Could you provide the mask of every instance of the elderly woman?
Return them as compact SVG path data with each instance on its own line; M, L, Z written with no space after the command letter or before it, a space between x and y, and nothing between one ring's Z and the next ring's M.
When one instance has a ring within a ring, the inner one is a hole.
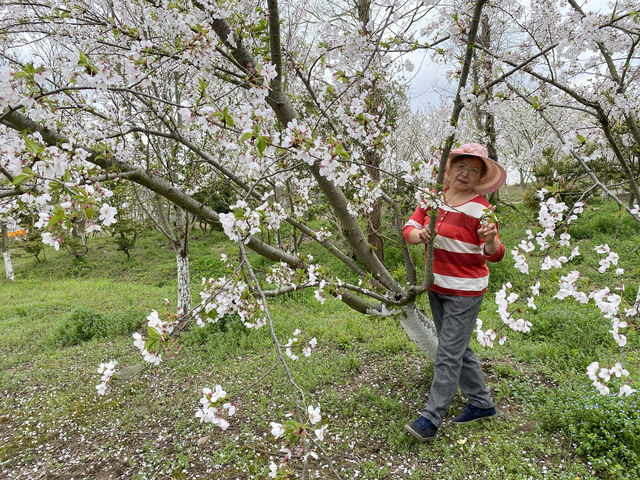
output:
M506 172L499 164L488 157L486 149L480 144L470 142L450 152L445 177L444 205L438 209L433 269L434 282L429 292L430 305L439 341L429 399L419 418L406 425L405 429L420 442L434 439L458 387L469 402L464 412L453 420L456 425L494 416L496 412L493 400L484 380L484 376L476 356L469 345L483 297L488 285L489 272L485 261L498 262L504 257L505 249L498 236L497 224L493 222L482 222L483 212L493 209L483 196L498 189L506 180ZM428 226L430 213L419 206L406 224L403 231L405 239L412 244L427 243L432 237Z

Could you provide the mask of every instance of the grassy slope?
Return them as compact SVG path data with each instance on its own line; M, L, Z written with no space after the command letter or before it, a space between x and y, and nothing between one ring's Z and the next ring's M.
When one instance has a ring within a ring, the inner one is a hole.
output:
M65 252L48 251L44 263L12 251L17 281L0 284L0 477L15 478L267 478L269 459L281 456L271 441L269 421L283 421L292 404L291 392L279 368L262 381L254 383L277 362L268 330L247 331L230 322L185 334L182 351L155 370L146 369L129 380L114 381L104 398L96 398L94 386L100 381L95 369L100 362L116 359L121 367L142 363L128 335L115 335L61 348L55 333L77 307L92 310L112 320L127 314L137 315L141 324L148 311L175 297L174 258L160 237L152 233L139 240L128 263L109 238L95 239L86 258L74 262ZM608 323L590 307L541 299L531 335L508 334L508 343L490 350L475 346L498 404L500 419L483 424L455 427L447 421L432 446L417 445L403 432L403 425L424 407L431 376L431 367L393 320L364 317L329 299L323 307L307 292L297 292L272 303L276 332L284 342L296 327L319 339L319 347L312 355L290 365L308 404L319 405L329 426L324 444L342 478L396 479L407 478L486 479L554 478L570 479L608 478L577 456L572 442L542 427L537 417L544 412L546 393L584 383L584 368L595 358L615 361L618 350L607 337ZM240 408L227 433L199 424L194 415L202 387L222 383ZM571 233L582 238L583 261L597 264L592 245L610 241L617 224L609 206L602 212L587 212L585 222ZM201 235L191 243L194 295L200 278L220 272L219 253L228 249L219 235ZM634 256L636 225L624 223L614 247L632 280L624 296L634 297L640 277L640 267ZM506 210L500 212L502 238L508 246L522 236L524 215ZM507 281L525 285L529 280L514 272L510 258L492 268L492 291ZM320 462L310 462L307 478L330 478L327 457L320 456ZM489 325L499 326L491 293L484 302L481 318ZM554 273L543 275L543 295L553 296L557 279ZM607 273L592 279L603 286L614 279ZM450 413L462 410L465 401L457 396ZM637 358L638 345L634 339L627 350ZM300 459L293 458L292 464L301 472Z

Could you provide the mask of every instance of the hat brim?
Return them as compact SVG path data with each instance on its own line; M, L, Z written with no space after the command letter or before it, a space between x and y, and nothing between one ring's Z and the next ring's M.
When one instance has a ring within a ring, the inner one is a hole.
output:
M452 160L461 156L466 156L478 158L485 164L486 170L485 174L474 188L474 189L478 194L485 195L489 194L499 189L506 182L506 172L504 168L495 161L487 157L481 155L465 152L460 152L452 151L449 155L447 165L447 171L449 168ZM445 186L449 187L448 183L445 179Z

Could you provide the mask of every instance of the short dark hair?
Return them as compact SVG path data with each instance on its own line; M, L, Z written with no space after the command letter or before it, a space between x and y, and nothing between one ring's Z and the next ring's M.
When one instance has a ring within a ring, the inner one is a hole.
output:
M450 166L452 167L456 164L463 160L468 159L477 159L481 161L481 174L480 178L484 177L487 172L487 168L485 162L480 158L474 155L461 155L453 158L450 162Z

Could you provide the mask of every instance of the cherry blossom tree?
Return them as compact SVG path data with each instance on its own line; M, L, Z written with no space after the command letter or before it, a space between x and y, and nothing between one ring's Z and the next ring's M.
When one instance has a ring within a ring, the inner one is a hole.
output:
M413 301L427 288L427 282L414 286L399 283L373 252L356 218L367 214L378 199L384 199L385 179L375 180L367 169L366 152L376 151L381 160L389 153L383 142L387 123L378 103L365 101L368 92L392 70L394 58L380 47L380 41L400 43L410 41L395 34L408 29L423 5L410 5L404 11L384 2L376 6L377 19L369 22L376 39L366 30L347 30L328 24L307 27L322 30L324 42L308 42L309 32L302 35L293 30L283 43L277 2L268 3L267 9L248 9L234 16L225 6L193 4L187 10L145 4L74 6L58 9L46 4L34 5L16 24L6 22L8 52L38 42L56 45L56 63L43 64L35 54L27 63L16 56L7 56L11 66L4 67L3 83L5 175L15 186L12 194L40 198L58 186L62 196L43 203L42 224L50 230L43 238L53 244L61 243L71 208L81 208L97 217L98 193L109 195L100 182L118 177L139 183L190 213L222 227L229 236L270 259L302 272L317 268L302 256L294 256L254 236L262 229L277 231L282 222L314 239L364 281L360 286L325 274L306 286L320 288L319 296L330 293L362 313L400 314L414 324L413 335L426 350L435 351L435 333ZM220 215L194 199L194 189L180 188L135 159L138 137L169 139L197 156L197 161L232 181L243 193L230 215ZM314 231L301 221L308 206L309 181L319 189L340 224L337 232ZM293 182L298 194L292 215L287 215L269 180L278 184L293 173L299 177ZM162 90L156 81L173 74L180 77L180 100ZM341 236L349 252L342 251L328 235ZM106 225L116 212L104 209L101 213ZM302 64L295 53L305 47L308 58ZM89 200L82 201L87 189L98 187ZM269 294L288 290L282 284ZM409 174L413 169L408 163L403 168ZM454 118L462 110L458 101ZM297 94L305 101L292 102Z
M571 115L570 111L581 112L582 121L575 128L568 131L557 129L565 154L581 156L587 166L590 160L600 157L608 158L617 163L626 180L630 199L629 210L634 203L640 203L640 192L637 181L638 172L633 170L634 163L629 154L640 142L638 92L638 77L640 70L636 57L640 34L637 22L637 5L633 2L617 2L613 11L589 11L572 0L567 7L552 1L535 2L530 9L521 4L497 4L489 7L491 17L511 39L517 39L519 43L505 42L486 48L480 44L480 49L493 59L494 80L485 86L485 90L501 82L506 88L502 95L526 98L533 109L541 114L554 110L562 111L551 116ZM625 133L621 134L620 124L626 125Z
M7 3L0 14L0 39L4 62L0 68L0 171L2 175L0 215L10 223L25 206L38 212L45 243L59 247L80 219L93 232L113 223L117 210L109 204L111 181L132 181L170 203L178 211L198 218L223 231L237 245L239 262L226 258L231 275L204 280L200 303L192 313L196 323L212 322L234 312L248 328L269 327L283 367L294 387L286 359L309 351L315 344L297 333L283 346L274 332L267 299L295 290L311 288L321 303L330 295L362 314L396 316L411 339L431 357L437 345L434 326L415 302L430 287L434 244L428 244L425 276L420 279L400 230L406 216L391 194L407 184L416 189L415 202L437 207L448 154L458 137L472 131L461 116L464 108L477 105L496 120L507 99L522 98L550 127L565 153L574 155L589 172L585 151L613 155L623 168L627 159L620 143L637 142L634 127L637 117L637 69L632 60L637 29L629 0L610 16L582 16L575 6L571 15L551 2L533 2L529 10L514 2L459 1L444 5L438 2L375 0L344 4L353 15L325 20L326 6L319 3L235 0L127 1L47 1ZM402 104L396 79L410 67L403 54L421 48L448 65L455 95L446 113L429 122L434 134L417 155L393 156L393 132ZM398 278L371 245L371 230L360 222L381 207L393 217L395 241L402 247L406 278ZM290 452L300 447L311 453L307 434L319 421L320 409L295 396L297 418L272 424L274 438L285 437ZM517 267L524 270L530 241L538 237L542 251L549 249L557 228L569 207L541 193L540 235L533 234L513 253ZM151 312L147 337L136 334L134 344L151 364L160 362L162 346L177 332L173 318ZM199 418L224 428L235 409L220 384L204 389ZM300 243L297 252L278 240L294 231L320 247L350 272L340 277L314 260ZM582 111L593 119L591 132L562 132L545 110L562 108ZM216 211L202 201L201 190L221 177L237 192L228 211ZM612 65L604 75L594 60L583 62L576 49L586 38ZM497 298L505 323L516 330L527 331L527 320L509 317L510 294L506 285ZM483 11L491 18L505 18L501 29L491 25L491 42L476 42ZM475 48L494 59L475 82L470 78ZM258 279L246 248L272 261L264 282ZM606 291L591 296L607 315L615 315L616 299ZM336 227L306 221L311 208L320 203ZM554 88L543 98L522 89L523 78ZM618 113L624 118L630 134L617 139L610 126ZM116 363L101 364L99 394L104 393ZM570 255L546 256L542 261L546 269L566 264ZM632 194L639 200L632 172L626 172ZM158 146L154 162L141 150ZM490 343L493 335L479 327L484 342ZM624 321L612 322L612 330L619 335ZM509 33L511 46L496 39ZM623 51L626 64L610 53ZM585 73L600 81L582 83ZM632 206L626 210L640 220L640 213ZM164 153L172 161L159 168ZM622 366L604 376L623 374ZM323 428L313 430L321 441ZM589 376L602 371L592 366ZM593 175L594 184L606 189Z

